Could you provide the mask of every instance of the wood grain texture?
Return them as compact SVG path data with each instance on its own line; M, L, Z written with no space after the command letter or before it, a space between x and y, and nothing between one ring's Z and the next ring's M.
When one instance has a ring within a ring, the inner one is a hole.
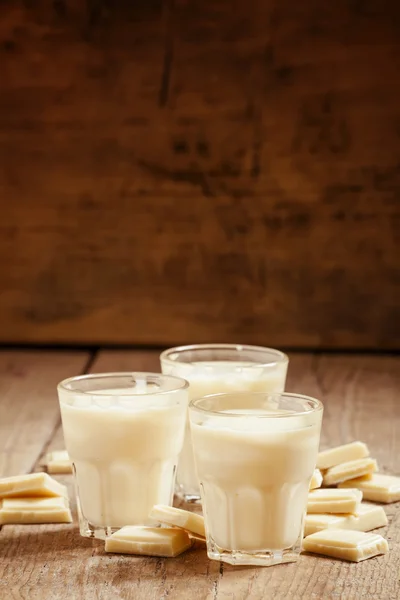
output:
M0 226L0 339L4 341L81 343L158 344L210 341L243 341L307 348L398 348L400 318L396 320L399 277L396 232L399 228L400 152L400 5L396 0L319 2L312 0L296 4L288 0L213 1L155 0L24 2L8 0L3 1L0 28L1 93L0 98L0 199L3 217Z
M389 526L379 531L389 540L390 554L357 565L303 554L298 563L263 569L232 567L208 560L203 548L197 548L175 559L149 559L104 554L102 543L79 538L76 521L72 525L3 527L0 533L0 597L22 600L105 600L117 598L125 600L304 600L358 600L362 598L380 600L397 600L400 593L399 573L400 565L400 503L384 507L389 516ZM397 400L400 378L400 358L378 356L291 354L287 389L314 395L322 399L325 405L322 441L323 448L358 438L366 441L379 461L381 469L400 475L400 437L398 433L400 418L400 406ZM100 352L90 370L95 371L135 369L157 370L158 353L136 351L126 352ZM62 441L59 429L48 448L61 448ZM71 476L58 478L68 485L72 496ZM32 386L36 376L32 373Z
M88 359L88 353L80 352L0 351L0 477L18 474L31 471L45 446L52 438L60 422L58 402L56 387L61 380L69 376L80 374L85 369Z

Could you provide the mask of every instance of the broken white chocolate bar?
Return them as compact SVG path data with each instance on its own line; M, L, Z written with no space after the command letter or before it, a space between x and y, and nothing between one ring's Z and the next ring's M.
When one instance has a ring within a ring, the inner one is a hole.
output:
M33 497L47 497L60 496L67 497L67 490L65 486L59 483L47 474L42 472L15 476L0 479L0 499L4 498Z
M320 469L327 469L338 465L347 462L367 457L369 456L369 451L367 445L359 441L358 441L343 445L320 452L319 453L317 459L317 467Z
M328 469L323 476L323 485L328 486L335 485L345 481L367 475L372 475L377 469L377 464L375 460L370 458L364 458L344 463Z
M105 548L106 552L133 554L164 557L175 557L191 547L192 542L187 533L183 529L177 528L155 528L140 526L125 526L106 539L105 544Z
M386 514L383 508L379 506L365 502L362 502L358 508L356 514L342 514L306 514L305 521L304 537L325 529L349 529L359 531L369 531L376 528L386 526L388 522Z
M362 498L362 492L357 489L318 489L310 491L308 495L307 509L307 513L356 513L360 505Z
M190 534L201 538L205 537L204 517L200 515L188 511L165 505L155 505L149 514L150 518L163 524L181 528L186 530Z
M72 463L69 458L68 452L65 450L61 450L57 451L53 451L47 454L46 459L46 464L48 473L57 474L69 474L73 472L72 467Z
M387 503L395 502L400 500L400 477L399 477L377 473L368 478L364 477L350 480L339 484L340 489L351 486L362 491L364 499L378 502Z
M51 523L68 523L72 522L72 518L67 499L63 497L51 497L49 498L7 498L0 501L0 524L28 524Z
M376 556L380 554L385 554L388 550L388 543L381 535L374 533L368 533L343 529L326 529L305 537L303 543L303 549L309 552L330 556L336 558L357 562Z
M313 474L311 480L309 488L311 490L316 489L321 487L322 481L323 480L322 475L319 469L315 469Z

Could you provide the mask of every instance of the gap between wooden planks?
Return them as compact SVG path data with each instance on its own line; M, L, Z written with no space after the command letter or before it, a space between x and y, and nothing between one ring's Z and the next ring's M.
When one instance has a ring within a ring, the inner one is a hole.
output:
M0 598L37 600L112 599L116 598L140 600L218 600L311 599L325 599L357 600L361 597L385 600L395 600L399 597L400 543L400 504L388 506L389 526L381 532L389 539L390 554L358 565L304 555L297 564L285 565L267 569L235 568L208 560L204 550L198 547L176 559L165 560L104 555L102 543L81 538L76 527L76 512L74 525L24 526L7 526L0 532ZM400 406L397 401L400 368L400 361L397 357L295 354L291 358L287 389L317 396L325 402L325 413L321 445L325 447L361 438L368 443L383 469L400 474ZM90 357L84 353L63 353L13 352L0 355L0 368L6 375L1 381L2 399L0 406L0 441L7 450L7 469L31 470L35 463L38 469L47 449L63 447L63 443L58 414L55 386L59 379L81 371ZM158 351L102 351L91 366L91 372L127 370L159 370ZM57 478L68 485L71 500L73 496L71 476ZM12 407L8 415L9 399L12 399Z

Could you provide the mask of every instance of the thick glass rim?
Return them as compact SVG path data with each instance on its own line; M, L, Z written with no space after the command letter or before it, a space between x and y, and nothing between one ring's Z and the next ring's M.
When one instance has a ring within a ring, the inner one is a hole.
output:
M317 399L313 397L301 394L288 392L256 392L240 391L238 392L227 392L207 395L195 398L189 404L189 409L204 415L210 415L219 417L240 418L274 419L281 418L291 418L298 416L308 415L319 412L323 410L323 403ZM298 411L290 411L286 413L266 414L260 411L254 410L250 413L241 413L209 409L201 406L202 402L215 398L242 397L250 397L255 398L267 397L272 399L289 398L306 401L311 404L310 410Z
M181 377L159 373L151 372L144 372L136 371L134 372L109 372L80 375L67 378L61 381L57 386L57 390L66 393L74 395L80 394L94 396L99 396L104 397L104 394L97 393L102 390L88 390L69 387L72 383L77 384L81 382L112 379L135 378L138 376L143 379L152 378L156 381L161 381L168 382L171 384L165 389L161 388L157 390L151 391L144 390L142 395L157 395L174 393L187 389L189 385L187 381ZM125 393L123 397L129 397L130 395ZM133 397L138 394L132 394Z
M221 350L239 352L248 351L263 354L271 354L274 358L270 360L258 362L249 361L245 368L248 369L271 366L277 364L288 364L289 358L287 354L277 349L255 345L227 343L214 343L212 344L197 344L177 346L166 349L160 355L160 362L173 366L180 365L178 366L188 367L192 366L194 362L202 362L200 361L182 361L170 358L170 356L175 353L179 355L200 350Z

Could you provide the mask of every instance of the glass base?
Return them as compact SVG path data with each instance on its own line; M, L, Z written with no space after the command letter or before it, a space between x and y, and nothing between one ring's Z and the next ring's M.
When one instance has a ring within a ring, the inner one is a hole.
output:
M177 496L181 501L182 501L189 504L201 504L201 499L199 495L191 494L190 493L186 494L179 492L178 491Z
M218 547L212 539L207 539L207 554L210 559L224 562L233 565L273 566L274 565L292 562L296 562L299 558L301 546L297 544L291 548L280 550L262 550L250 552L235 550L228 550Z
M120 529L119 527L103 527L94 525L82 517L79 517L79 525L80 535L84 537L97 539L104 540Z
M189 491L184 489L182 485L177 484L175 488L175 494L180 501L191 504L195 503L196 504L201 504L201 497L199 492L193 490Z

